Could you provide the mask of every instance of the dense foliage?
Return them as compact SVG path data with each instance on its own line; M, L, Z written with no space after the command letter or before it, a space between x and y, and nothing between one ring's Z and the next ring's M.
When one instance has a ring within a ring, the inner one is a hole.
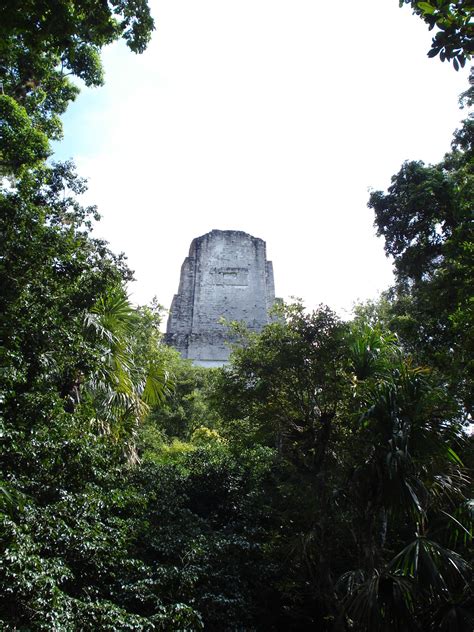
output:
M359 306L353 321L343 322L325 305L310 314L300 304L279 306L272 323L257 335L234 323L240 339L229 366L214 371L193 366L161 343L159 305L133 307L125 289L132 275L123 256L116 256L92 232L97 210L79 203L86 186L69 163L46 165L50 140L61 134L59 117L78 90L66 77L71 72L91 86L102 82L99 49L122 35L136 53L144 49L153 26L145 0L97 1L30 0L20 13L12 2L0 5L1 114L0 265L1 306L0 393L0 539L2 550L0 581L0 628L7 630L320 630L468 632L474 628L471 555L473 508L469 471L474 462L472 440L464 430L472 400L472 296L472 120L455 133L452 150L439 165L405 163L387 191L371 194L377 229L395 263L396 285L379 303ZM467 3L416 3L423 16L449 12L464 20ZM462 62L461 54L447 47L445 56ZM466 39L462 24L447 35Z
M386 253L394 258L396 285L391 294L393 300L391 324L418 361L436 368L452 382L453 392L463 399L468 411L472 412L474 368L473 362L474 316L472 297L473 266L472 261L474 235L472 223L472 201L474 197L474 120L469 118L455 134L451 150L438 165L426 165L422 162L406 162L394 177L387 193L373 191L368 205L374 209L378 234L384 236Z

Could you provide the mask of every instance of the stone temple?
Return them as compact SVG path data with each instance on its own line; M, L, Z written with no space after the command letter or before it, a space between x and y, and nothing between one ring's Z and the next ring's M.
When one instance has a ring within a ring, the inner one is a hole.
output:
M227 362L230 354L228 330L222 320L244 322L251 331L259 331L270 321L269 312L275 301L274 279L272 263L266 259L266 245L264 241L241 231L213 230L193 240L188 255L182 266L178 292L173 298L168 321L165 342L180 351L182 357L193 360L194 364L210 367L221 366Z

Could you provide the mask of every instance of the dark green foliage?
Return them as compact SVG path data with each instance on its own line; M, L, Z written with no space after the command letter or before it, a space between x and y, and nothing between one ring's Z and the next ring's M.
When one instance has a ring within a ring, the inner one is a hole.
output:
M6 417L18 427L31 428L38 422L46 420L55 398L61 397L66 405L73 402L84 379L99 364L99 350L85 338L84 315L95 303L99 296L120 285L130 274L122 260L112 255L104 242L89 238L90 218L96 215L95 208L82 208L74 196L84 191L84 184L75 174L70 164L44 167L24 177L15 188L5 187L0 197L2 261L0 265L2 361L3 369L1 376Z
M387 193L371 195L378 230L395 262L397 286L381 303L360 307L353 323L343 323L326 306L308 314L301 305L281 306L275 320L257 336L236 325L242 339L228 368L212 371L191 366L161 344L159 304L133 308L124 288L131 275L123 259L90 234L97 210L80 206L78 199L86 188L71 164L45 166L49 139L60 136L59 116L79 91L66 77L72 73L90 86L102 83L99 48L122 36L136 53L144 49L153 26L145 0L77 1L27 0L20 12L13 2L0 6L0 68L5 94L0 96L2 146L0 206L1 217L0 482L0 628L11 630L269 630L373 631L418 630L462 632L472 629L472 569L470 565L473 511L468 470L474 463L472 440L462 434L462 404L469 405L472 337L472 120L455 134L452 150L438 166L406 162ZM442 27L431 52L462 66L473 37L464 20L471 12L470 3L433 2L412 4L427 22Z
M466 61L474 54L474 28L473 24L474 4L471 0L431 0L427 1L411 0L399 0L399 5L410 4L414 13L421 17L428 25L430 30L436 27L437 31L433 38L431 48L428 54L429 58L439 56L442 62L451 60L456 71L465 66Z
M298 305L259 336L250 335L230 368L210 373L221 414L229 410L212 442L166 453L162 441L148 444L147 434L140 437L140 448L147 456L143 462L130 467L121 444L91 431L88 402L67 413L59 396L51 397L47 415L26 432L8 427L2 450L2 469L19 502L9 502L3 513L2 541L6 551L0 605L6 627L82 629L256 629L260 630L341 629L352 619L360 630L407 629L463 617L468 612L470 571L465 558L469 542L461 535L470 529L465 494L469 483L462 465L463 446L449 395L428 373L413 366L389 332L364 324L361 316L353 326L342 325L327 308L307 316ZM147 324L139 330L140 349L149 329Z
M114 455L107 442L84 432L80 436L50 427L46 436L35 435L37 440L22 444L23 456L31 465L16 482L23 488L27 500L25 506L16 510L13 517L3 516L3 543L5 551L1 609L4 624L11 627L33 625L40 630L62 625L66 629L105 629L113 623L121 629L200 629L204 620L207 629L238 628L244 621L251 621L259 610L258 594L262 594L261 581L271 575L263 547L268 508L264 496L271 458L251 454L237 458L222 450L199 450L172 466L150 464L130 469L120 458L120 450ZM259 467L252 466L259 459Z
M0 106L0 119L2 123L2 154L0 158L2 171L15 174L24 166L29 166L49 153L47 139L59 139L63 133L60 117L79 92L78 86L69 79L70 74L76 76L88 86L97 86L103 84L103 72L100 59L100 48L122 37L133 52L144 52L154 26L146 0L113 0L109 2L98 2L94 0L28 0L21 3L21 10L16 2L0 2L0 81L3 85ZM17 141L15 152L9 143L12 135Z
M226 420L251 418L254 436L289 454L295 441L299 446L303 440L308 444L305 453L309 467L318 469L325 458L325 446L331 435L333 423L345 386L343 357L345 350L341 343L344 327L332 311L324 307L308 316L301 305L296 304L282 309L279 320L266 327L260 336L242 332L243 349L236 349L231 368L216 376L216 385L223 389L214 400L215 405ZM294 456L299 460L301 452Z
M469 482L459 454L467 450L457 418L458 407L445 388L427 370L416 367L398 344L395 336L378 325L366 324L362 314L351 327L341 324L327 308L307 316L298 305L283 311L281 320L267 327L260 336L244 335L244 348L235 351L233 365L215 375L215 402L224 418L224 433L233 444L243 446L249 441L276 446L278 456L277 493L272 495L272 515L279 520L270 549L278 569L276 623L277 629L305 629L313 625L323 630L343 629L351 618L361 630L417 629L423 625L431 625L417 599L430 604L430 618L438 615L446 604L466 601L465 591L470 570L461 555L449 549L453 528L468 533L473 522L464 512L462 520L450 519L465 506ZM433 564L433 578L443 583L443 571L436 561L437 556L463 567L462 572L454 574L444 593L434 594L428 578L414 574L409 566L398 566L396 553L408 545L417 534L423 538L436 538L425 551L427 564ZM467 555L467 548L458 540L458 550Z
M427 166L420 162L405 163L399 173L393 177L387 193L375 192L371 194L369 206L374 209L378 234L384 237L386 253L394 258L397 285L391 290L390 324L401 337L404 343L417 357L418 361L433 366L450 380L453 390L464 402L468 410L472 407L473 355L473 333L472 280L474 271L472 253L473 234L472 223L472 200L474 196L473 147L474 120L468 119L455 134L451 150L439 165Z

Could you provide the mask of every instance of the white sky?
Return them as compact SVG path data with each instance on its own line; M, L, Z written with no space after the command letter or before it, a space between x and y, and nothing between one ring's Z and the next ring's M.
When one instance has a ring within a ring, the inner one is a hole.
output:
M114 252L125 251L137 280L130 288L133 301L143 304L155 295L166 308L177 290L180 267L193 238L214 229L243 230L266 241L268 258L273 261L277 296L300 296L309 308L323 302L342 312L359 299L374 298L391 283L391 265L384 255L382 240L375 238L372 211L367 208L368 188L385 189L406 158L437 162L449 148L452 133L464 115L457 107L457 95L467 88L467 70L456 74L452 67L426 57L432 35L408 8L398 9L398 0L166 0L151 0L157 28L147 52L136 57L122 44L111 45L103 54L106 73L106 87L83 91L64 117L65 139L56 149L56 159L75 158L80 174L89 178L88 201L98 204L103 219L94 232L109 241Z

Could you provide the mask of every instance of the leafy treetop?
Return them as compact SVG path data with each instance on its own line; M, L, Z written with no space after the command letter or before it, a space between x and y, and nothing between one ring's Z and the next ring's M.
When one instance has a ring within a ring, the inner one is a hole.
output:
M470 59L474 51L474 27L472 21L474 10L474 2L470 0L458 0L454 2L447 0L430 0L430 2L413 0L399 0L399 5L410 4L414 13L420 16L428 25L430 31L436 26L439 30L433 38L431 48L428 54L429 58L439 56L442 61L452 61L455 70L465 66L466 60Z
M0 156L0 167L8 173L15 173L21 165L32 166L47 155L47 139L58 140L62 134L62 126L59 117L79 92L79 87L68 78L73 75L82 80L86 86L98 86L103 84L103 71L100 58L101 48L122 37L133 52L142 53L149 41L154 25L146 0L114 0L98 2L94 0L24 0L20 12L16 3L0 3L0 70L1 94L0 113L6 125L6 132L2 129L0 140L7 148ZM13 137L20 147L26 142L26 150L12 162L8 149Z

